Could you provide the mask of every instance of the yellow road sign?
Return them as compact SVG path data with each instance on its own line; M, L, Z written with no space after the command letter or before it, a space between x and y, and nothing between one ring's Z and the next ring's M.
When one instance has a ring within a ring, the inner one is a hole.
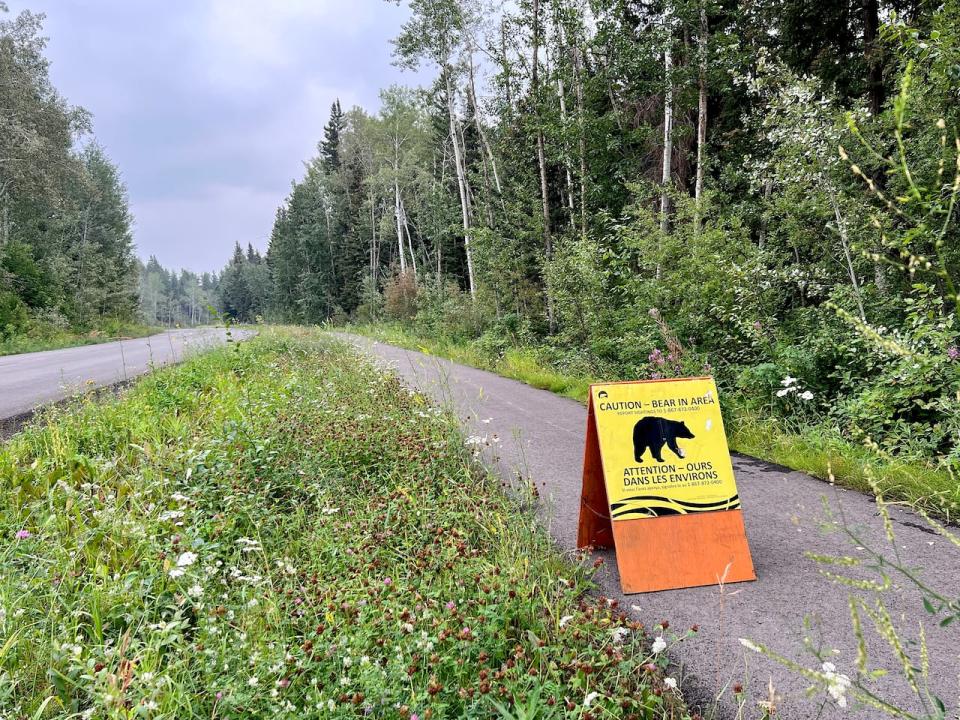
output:
M715 384L712 378L688 378L672 380L592 385L591 390L606 489L612 520L620 520L736 509L740 506Z

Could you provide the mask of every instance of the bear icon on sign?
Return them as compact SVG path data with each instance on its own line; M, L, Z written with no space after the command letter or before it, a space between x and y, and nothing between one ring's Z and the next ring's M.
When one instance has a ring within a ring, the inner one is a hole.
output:
M683 450L677 444L677 439L694 439L694 435L683 422L658 417L648 416L639 420L634 426L633 433L634 456L637 463L643 463L642 456L649 449L654 460L660 463L664 462L661 454L664 444L679 458L685 458Z

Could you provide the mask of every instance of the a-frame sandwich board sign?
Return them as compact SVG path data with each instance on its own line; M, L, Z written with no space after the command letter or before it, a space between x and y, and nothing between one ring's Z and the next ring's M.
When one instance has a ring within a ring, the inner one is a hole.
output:
M756 580L714 380L710 378L675 379L597 384L590 386L578 542L578 547L615 547L623 593L635 593Z

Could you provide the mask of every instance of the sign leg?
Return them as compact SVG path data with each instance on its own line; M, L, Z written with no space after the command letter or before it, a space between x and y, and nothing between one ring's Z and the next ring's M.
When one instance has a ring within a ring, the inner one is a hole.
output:
M606 490L592 396L588 406L581 503L578 533L578 548L590 547L601 548L611 548L614 543L613 530Z

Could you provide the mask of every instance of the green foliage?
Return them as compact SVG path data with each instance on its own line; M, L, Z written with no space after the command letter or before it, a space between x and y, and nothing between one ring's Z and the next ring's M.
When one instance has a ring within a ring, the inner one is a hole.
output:
M232 320L242 322L253 322L266 312L270 289L269 267L259 253L249 244L246 255L237 242L233 256L218 278L215 290L220 311Z
M140 311L143 318L151 325L184 326L207 324L213 320L215 305L220 305L221 301L217 292L220 278L210 273L199 275L186 270L176 271L165 269L155 257L151 256L147 263L140 266Z
M533 514L523 509L477 466L456 421L346 349L305 331L266 331L258 338L150 375L119 400L56 411L0 449L0 534L7 540L0 561L0 633L0 701L6 710L28 717L270 717L488 717L497 711L524 716L582 717L586 705L597 714L681 719L688 716L676 691L663 681L669 637L659 643L608 601L588 595L590 567L561 558Z
M18 297L22 299L23 303L32 307L41 308L48 304L49 278L45 277L43 271L34 258L31 247L25 243L15 241L11 241L2 248L2 268L7 274L9 284L14 288Z
M6 339L18 333L26 326L28 319L26 308L23 303L17 295L8 291L0 291L0 338Z
M828 429L846 443L866 442L911 464L957 465L956 309L960 243L953 206L958 193L955 90L958 62L955 1L935 7L867 2L854 13L844 3L759 2L743 13L709 3L652 4L572 0L524 1L503 10L500 24L484 24L481 4L459 0L416 1L394 44L399 65L436 70L430 85L418 91L394 87L383 90L377 114L333 108L319 151L277 215L268 256L271 312L292 321L316 323L334 317L395 320L442 348L469 348L467 355L554 387L577 388L553 376L627 378L711 373L747 414L765 417L801 437ZM475 58L483 51L492 74L485 83ZM879 353L870 333L888 343Z
M854 437L870 439L887 452L915 457L942 457L954 464L960 463L960 445L956 440L960 433L960 355L957 350L958 329L954 312L944 312L944 301L929 285L917 284L914 295L905 299L905 324L895 335L896 346L887 346L873 368L871 382L850 383L846 399L836 408L836 414Z
M136 269L128 201L121 177L101 148L88 137L90 122L87 112L69 105L51 84L44 52L46 41L42 35L42 16L25 11L10 20L5 17L6 8L0 8L0 107L5 108L0 125L0 289L8 315L13 312L18 319L0 325L2 332L22 332L26 326L23 309L7 297L12 293L30 313L49 309L66 318L76 330L94 330L110 317L129 322L135 319L137 302Z

